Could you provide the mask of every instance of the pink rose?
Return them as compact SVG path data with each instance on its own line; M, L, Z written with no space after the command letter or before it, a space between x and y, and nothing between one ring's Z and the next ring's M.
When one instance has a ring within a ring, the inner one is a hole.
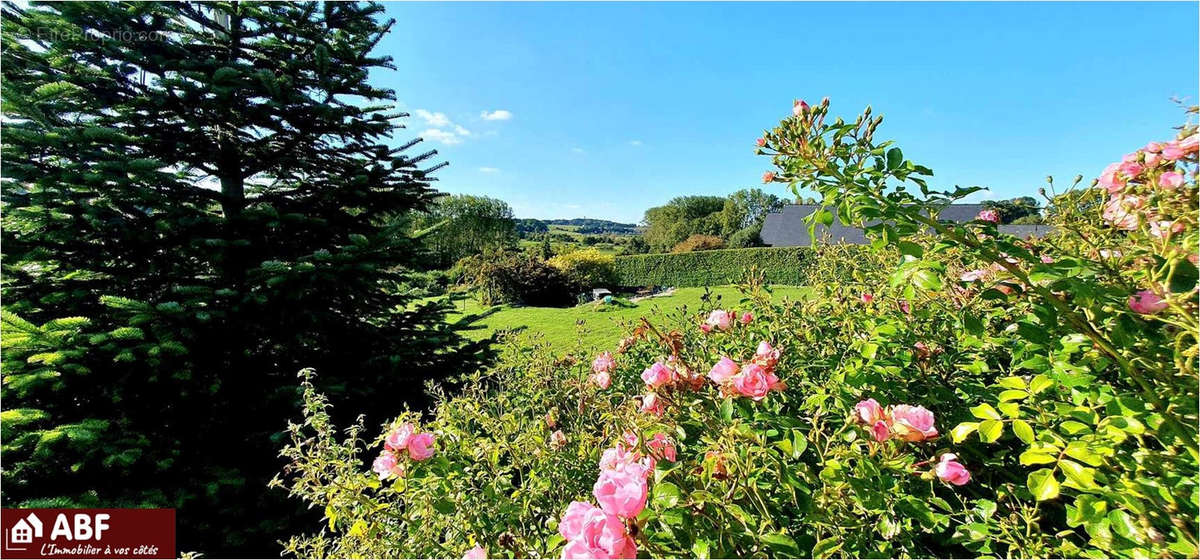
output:
M569 541L563 551L563 558L636 558L636 545L626 531L624 524L619 518L605 513L591 504L576 501L571 503L559 524L559 532Z
M1113 163L1105 168L1098 179L1098 184L1107 190L1110 194L1114 194L1124 189L1126 180L1118 174L1120 163Z
M921 406L899 405L892 408L890 415L892 419L892 430L900 437L906 441L917 442L935 437L939 434L934 426L934 416L932 412Z
M1168 190L1174 190L1183 184L1184 178L1182 174L1178 172L1166 172L1161 175L1158 182L1159 186Z
M740 322L744 325L748 325L753 321L754 317L752 313L747 311L742 314L740 318Z
M642 380L651 388L660 388L673 382L675 376L673 371L660 362L656 362L644 371L641 376Z
M385 448L392 451L398 451L407 447L409 441L415 430L412 423L406 422L395 428L388 434L385 440Z
M1050 264L1055 262L1054 258L1047 255L1044 255L1040 256L1040 261L1045 264Z
M615 361L611 353L606 351L597 356L594 360L592 364L593 371L596 373L603 373L612 372L615 368Z
M870 293L863 293L860 297L861 301L865 304L870 304L873 300L874 296Z
M755 360L761 365L769 370L775 367L779 360L781 355L780 351L774 348L766 341L761 341L757 347L755 356Z
M1171 141L1166 143L1161 153L1163 159L1169 162L1173 162L1183 158L1185 154L1185 150L1183 149L1178 141Z
M1101 217L1117 228L1131 231L1137 229L1139 221L1138 211L1145 205L1145 199L1137 196L1127 196L1115 195L1106 203Z
M735 390L740 394L758 401L765 397L770 390L778 385L779 381L777 377L758 364L748 364L742 368L740 373L732 378L732 383Z
M608 389L611 383L611 378L609 372L600 372L592 375L591 378L594 383L602 389Z
M1154 153L1146 153L1144 160L1145 166L1148 168L1152 168L1158 165L1162 160L1161 155Z
M805 101L801 100L795 100L792 111L794 116L800 116L809 110L809 105Z
M1000 223L1000 215L996 210L992 209L986 209L979 212L977 219L981 221L996 223Z
M654 393L649 393L642 397L640 410L644 413L652 414L657 416L661 416L665 410L661 399Z
M967 484L971 478L970 474L964 466L956 460L957 456L952 453L947 453L942 455L934 470L937 477L947 483L959 486Z
M637 463L640 457L637 453L630 450L619 444L617 446L607 449L602 453L599 465L601 471L610 470L619 471L623 471L628 467Z
M713 310L710 314L706 321L707 324L720 330L727 330L731 327L733 319L730 313L724 310Z
M1150 141L1142 150L1149 153L1155 153L1160 152L1163 148L1163 144L1159 142Z
M1151 235L1163 239L1169 239L1173 234L1182 232L1187 228L1184 224L1179 222L1165 221L1152 221L1149 223Z
M776 177L775 173L770 171L766 171L762 176L762 183L770 183L774 181Z
M868 425L874 425L875 423L885 419L884 410L875 399L871 398L860 402L854 408L856 422Z
M1130 179L1137 177L1145 168L1139 163L1135 161L1126 161L1119 166L1119 171Z
M463 555L463 560L485 560L488 558L487 554L487 550L477 544L476 546Z
M551 448L556 449L560 449L564 447L567 443L567 439L564 433L560 430L557 430L551 434L550 439L550 444Z
M710 333L712 330L713 326L706 323L702 323L699 327L702 332L706 334Z
M620 471L610 470L603 470L593 488L593 495L605 513L627 519L635 518L644 508L646 504L648 490L645 478L627 470Z
M899 308L903 313L907 314L911 314L911 308L909 302L906 300L900 300L898 304Z
M711 368L708 377L714 382L719 385L723 385L737 374L739 367L734 361L727 357L722 357L720 361Z
M385 450L375 459L372 465L372 469L378 476L381 481L393 477L404 477L404 470L402 465L398 463L396 456L391 452Z
M974 282L987 277L990 273L990 271L986 269L977 269L965 272L961 275L960 280L964 282Z
M756 140L756 145L759 147L764 147L766 144L766 139L761 137Z
M1155 314L1165 309L1167 305L1163 298L1154 292L1147 290L1142 290L1129 297L1128 301L1128 305L1131 310L1137 313L1146 315Z
M407 449L411 458L415 461L423 461L433 456L434 452L432 448L434 441L434 434L427 432L413 436L408 443Z
M1200 133L1193 133L1191 136L1179 141L1178 146L1185 154L1200 152Z
M677 451L675 446L671 440L663 433L656 433L647 444L648 449L657 457L662 458L672 462L676 461L676 455Z

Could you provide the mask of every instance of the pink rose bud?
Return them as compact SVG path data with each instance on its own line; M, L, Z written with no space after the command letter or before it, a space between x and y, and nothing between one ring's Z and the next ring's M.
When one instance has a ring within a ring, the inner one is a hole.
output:
M674 462L676 459L676 447L664 433L656 433L647 444L650 451L657 457L664 458L668 461Z
M624 471L605 470L601 472L593 488L593 495L603 511L608 514L627 519L634 519L643 510L646 504L648 490L646 478L628 470Z
M379 480L384 480L390 478L404 476L404 470L402 465L398 463L396 456L390 451L385 450L375 459L372 465L372 469L378 476Z
M434 442L434 433L425 432L414 436L410 440L407 447L410 457L415 461L423 461L433 456L434 452L432 447Z
M762 176L762 183L770 183L774 181L776 177L775 173L770 171L766 171Z
M395 428L389 433L385 440L385 448L392 451L399 451L407 447L409 441L413 434L415 429L412 423L406 422Z
M564 447L567 443L567 439L564 433L560 430L556 430L550 437L550 444L551 448L556 449L560 449Z
M947 453L942 455L934 470L937 477L947 483L959 486L967 484L971 478L970 474L964 466L956 460L957 456L952 453Z
M1163 148L1163 144L1159 142L1155 142L1151 141L1142 150L1149 153L1156 153L1160 152Z
M723 385L734 377L739 372L739 367L734 361L727 357L722 357L710 370L708 377L715 383L719 385Z
M865 304L870 304L874 298L873 294L869 293L863 293L860 297L861 301Z
M744 325L748 325L753 321L754 317L751 312L744 312L740 318L740 322Z
M900 437L906 441L917 442L935 437L939 434L934 426L934 416L932 412L921 406L899 405L892 408L890 415L892 419L892 430Z
M1173 190L1181 186L1184 182L1184 178L1182 174L1178 172L1168 172L1162 174L1159 178L1158 184L1161 187L1168 190Z
M644 371L641 376L646 385L653 389L662 387L673 382L675 377L673 371L660 362L656 362Z
M487 554L487 550L477 544L476 546L464 554L463 560L485 560L488 558Z
M874 440L878 442L886 441L890 436L890 432L887 423L881 419L871 426L871 435Z
M1055 259L1051 257L1046 255L1042 255L1041 257L1040 255L1040 261L1045 264L1050 264L1055 262Z
M986 209L981 211L980 211L977 217L978 220L983 221L994 223L1000 223L1000 215L996 210L992 209Z
M766 139L761 137L756 140L756 145L759 147L764 147L766 144Z
M899 308L903 313L907 314L911 314L911 308L909 302L906 300L900 300L898 304Z
M1155 314L1165 309L1168 306L1164 299L1154 292L1147 290L1142 290L1131 296L1128 300L1128 305L1131 310L1137 313L1148 315Z
M800 116L809 110L809 105L805 101L801 100L795 100L792 111L794 116Z
M707 323L704 323L699 326L699 327L702 332L706 334L711 333L713 326Z

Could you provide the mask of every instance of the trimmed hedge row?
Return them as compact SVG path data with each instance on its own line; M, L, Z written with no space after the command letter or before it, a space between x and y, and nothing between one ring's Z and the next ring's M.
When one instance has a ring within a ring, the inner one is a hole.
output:
M792 285L803 285L807 268L813 263L814 250L809 247L762 247L754 248L715 250L694 252L621 256L614 258L618 286L626 287L661 286L694 287L723 285L740 282L749 267L754 266L764 272L768 281L775 284Z

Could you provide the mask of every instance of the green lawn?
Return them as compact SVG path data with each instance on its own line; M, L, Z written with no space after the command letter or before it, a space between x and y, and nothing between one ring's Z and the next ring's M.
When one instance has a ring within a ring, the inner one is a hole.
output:
M705 288L679 288L671 295L617 305L586 304L570 308L496 306L489 310L471 298L456 303L459 314L451 316L452 320L466 314L485 313L484 317L477 322L479 329L468 332L468 336L478 339L484 338L499 330L519 330L523 335L539 336L559 350L572 349L578 341L584 349L591 351L613 347L628 331L630 325L642 317L649 317L656 313L670 313L685 305L691 311L701 306ZM735 309L743 296L732 286L710 288L711 297L721 297L722 306ZM788 286L772 286L774 297L781 300L785 298L794 300L805 296L807 288Z

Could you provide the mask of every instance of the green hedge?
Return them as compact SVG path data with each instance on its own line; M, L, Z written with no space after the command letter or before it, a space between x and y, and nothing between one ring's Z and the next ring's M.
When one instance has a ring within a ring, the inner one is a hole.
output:
M787 285L802 285L806 270L813 261L814 251L809 247L764 247L677 253L622 256L614 258L618 285L625 287L661 286L693 287L723 285L739 282L744 278L745 271L752 265L765 272L767 280L772 283Z

